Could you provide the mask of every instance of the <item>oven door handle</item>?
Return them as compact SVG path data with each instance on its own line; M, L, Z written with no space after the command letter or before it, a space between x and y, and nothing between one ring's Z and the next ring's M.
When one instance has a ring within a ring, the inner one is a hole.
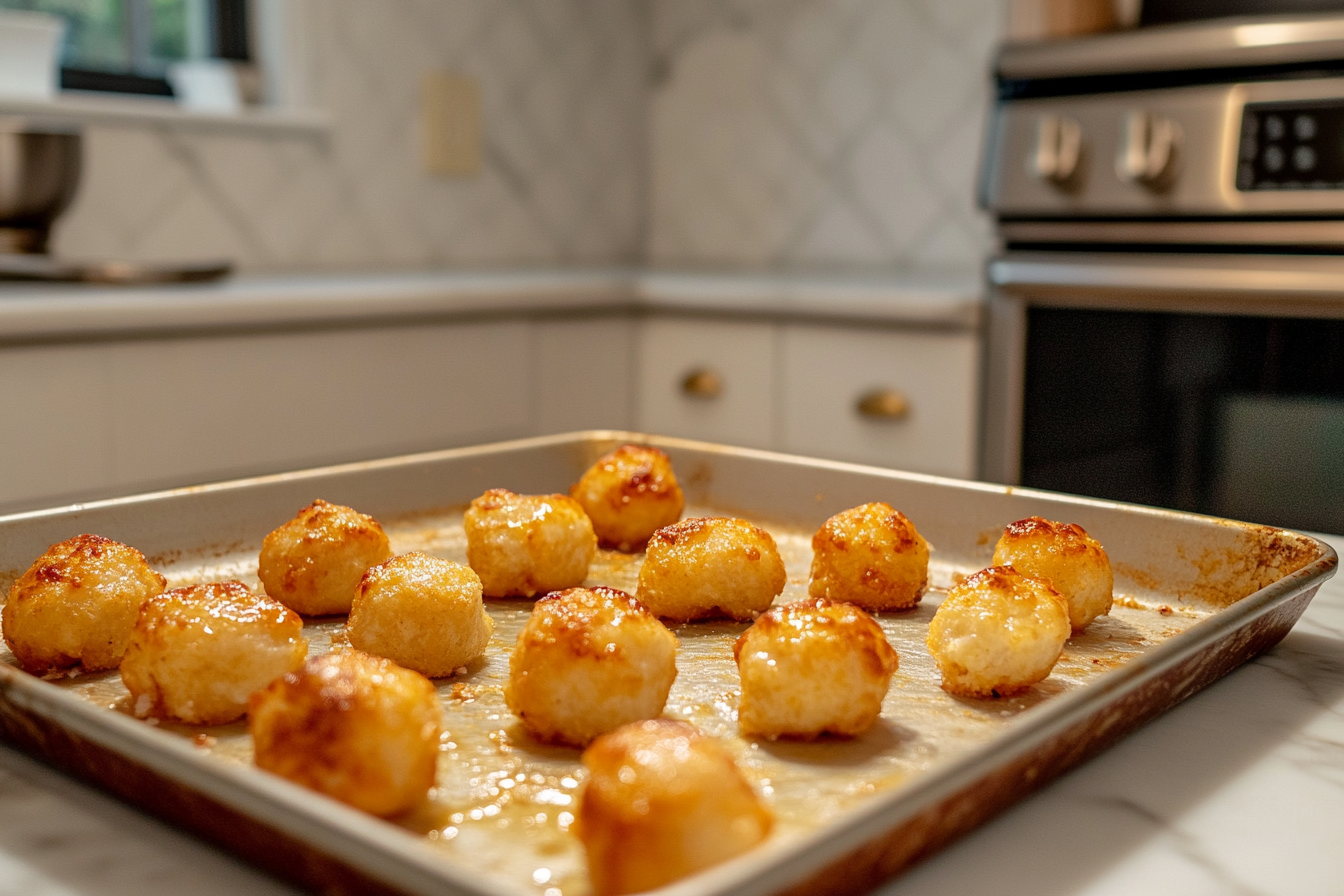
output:
M1291 316L1344 317L1344 257L1276 255L1162 254L1009 251L988 263L988 282L999 294L1027 300L1030 304L1138 308L1151 307L1155 310L1274 314Z

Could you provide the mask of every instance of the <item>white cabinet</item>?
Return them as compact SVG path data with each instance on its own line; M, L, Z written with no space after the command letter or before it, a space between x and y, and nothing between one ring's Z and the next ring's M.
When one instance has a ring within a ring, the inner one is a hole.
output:
M532 326L534 379L532 431L539 435L586 429L631 429L633 421L634 390L632 376L635 366L635 321L625 314L616 316L539 319Z
M582 428L630 428L633 325L627 316L600 318L509 318L405 325L128 339L0 348L0 414L10 425L8 444L0 471L0 508L14 509L107 495Z
M530 384L529 333L525 320L219 336L114 343L110 379L118 410L112 422L112 450L118 484L130 486L193 481L373 457L527 434Z
M810 325L787 325L782 334L782 435L780 447L789 452L967 478L975 475L980 342L974 333Z
M105 489L115 480L115 465L112 453L112 422L120 412L110 380L110 351L106 345L76 345L7 346L0 350L0 418L5 421L3 460L0 464L0 504L32 504L34 500L46 495L72 495ZM157 421L146 421L146 426L157 429Z
M979 368L978 336L970 330L904 328L898 324L800 322L764 308L758 316L729 317L701 311L647 314L624 307L584 311L560 309L405 323L140 336L0 345L0 414L10 425L0 476L0 511L416 451L581 429L627 429L959 476L974 476ZM860 399L877 389L898 393L908 412L898 417L863 416L856 408Z
M731 320L712 316L694 318L655 316L643 321L639 341L639 378L636 425L642 431L967 478L976 474L980 367L979 336L973 331L874 325ZM718 394L697 394L688 381L703 373L717 377Z
M774 367L777 359L778 327L772 323L672 317L655 317L643 320L639 339L636 416L636 427L643 431L753 447L770 447L774 442L776 424Z

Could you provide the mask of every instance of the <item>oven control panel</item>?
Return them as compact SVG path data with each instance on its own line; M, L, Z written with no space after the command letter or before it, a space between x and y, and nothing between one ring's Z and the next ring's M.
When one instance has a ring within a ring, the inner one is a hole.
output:
M1344 190L1344 99L1314 103L1249 103L1243 107L1236 184L1238 190Z
M1344 77L1205 85L1153 90L1007 100L993 111L981 192L983 204L1004 219L1112 219L1237 218L1283 216L1344 219Z

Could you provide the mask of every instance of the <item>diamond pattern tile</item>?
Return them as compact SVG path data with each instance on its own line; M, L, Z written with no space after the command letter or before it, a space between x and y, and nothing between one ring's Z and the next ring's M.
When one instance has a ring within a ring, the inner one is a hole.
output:
M288 270L529 263L627 263L642 253L644 209L644 178L649 26L643 0L328 0L312 5L311 46L316 99L333 121L329 141L290 136L197 134L131 127L88 129L89 161L81 194L56 233L56 250L69 255L169 261L231 256L246 270ZM486 171L472 180L447 180L422 174L419 165L418 94L421 75L433 68L464 72L479 79L483 93Z
M652 40L656 74L651 111L650 259L656 264L839 265L878 268L930 266L975 267L989 245L989 230L973 199L982 125L989 92L988 62L1003 25L999 0L725 0L719 4L676 0L652 0ZM717 125L716 96L730 82L758 93L740 103L756 112L739 117L730 139ZM706 52L728 39L761 52L755 84L747 86L741 77L742 53ZM761 179L764 158L791 160L769 174L777 187L744 204L735 190ZM778 186L791 180L808 186L790 191Z
M90 128L84 187L56 233L56 251L75 256L168 261L230 256L245 270L286 270L513 264L708 264L749 267L975 265L988 245L989 228L974 206L973 184L988 88L987 63L1001 28L1001 0L378 0L326 0L312 6L307 45L315 100L333 121L329 140L277 135L200 133L148 127ZM472 180L439 179L419 171L418 89L422 74L434 69L464 72L480 80L484 112L484 171Z

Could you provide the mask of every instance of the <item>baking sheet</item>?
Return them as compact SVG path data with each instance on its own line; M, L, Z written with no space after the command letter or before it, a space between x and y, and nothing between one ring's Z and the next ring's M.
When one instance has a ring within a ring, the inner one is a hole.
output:
M950 780L978 755L1049 728L1051 707L1111 690L1111 704L1125 695L1116 675L1232 611L1226 608L1296 567L1320 565L1315 580L1333 570L1333 559L1317 542L1272 530L959 483L663 440L693 500L687 516L730 513L755 519L776 535L790 575L781 603L805 596L811 532L829 514L865 500L888 500L908 513L933 544L932 589L918 610L879 618L901 660L879 724L860 738L809 743L744 741L735 732L737 677L730 646L746 624L706 623L677 626L679 675L665 711L725 739L777 812L779 826L767 845L736 865L786 869L805 857L819 868L868 810L894 808L940 778ZM439 682L450 737L441 756L439 784L430 802L394 827L377 822L379 845L398 838L431 873L440 865L446 872L428 892L475 886L554 895L588 893L580 848L567 829L583 774L578 751L535 744L506 710L502 697L509 652L532 604L500 600L489 607L498 627L486 657L461 676ZM987 701L958 699L944 693L923 642L929 619L949 583L985 565L1002 524L1033 512L1082 523L1108 547L1117 568L1117 607L1070 643L1051 677L1018 698ZM185 503L156 522L186 522L169 545L150 546L171 585L237 577L255 586L255 560L261 536L314 497L339 500L373 512L384 522L397 552L417 549L465 563L460 509L426 509L435 497L472 498L481 482L531 491L563 490L593 458L621 440L606 433L501 447L465 492L444 496L422 487L408 509L371 481L394 470L401 489L436 476L436 468L487 455L462 452L234 485L230 497L254 497L246 514L275 520L243 532L237 514L218 516L214 530L193 519L202 508ZM206 728L148 724L130 719L119 678L113 673L57 681L50 689L149 735L152 763L155 744L189 745L190 765L230 773L266 789L280 783L250 767L250 745L243 724ZM601 551L589 581L633 590L640 558ZM341 638L339 620L308 624L313 653ZM677 885L691 892L719 892L735 878L719 871ZM119 505L145 523L144 511L180 495ZM302 792L288 795L319 815L327 801ZM379 508L348 497L356 484L381 501ZM374 876L397 857L374 850ZM535 461L548 450L554 471L538 470ZM298 501L278 515L281 493ZM539 475L551 477L544 486L518 482ZM1015 756L1012 750L1000 750L1002 768ZM810 479L825 489L807 494ZM58 515L36 515L46 525ZM777 874L770 890L789 877ZM67 511L67 527L80 517Z

